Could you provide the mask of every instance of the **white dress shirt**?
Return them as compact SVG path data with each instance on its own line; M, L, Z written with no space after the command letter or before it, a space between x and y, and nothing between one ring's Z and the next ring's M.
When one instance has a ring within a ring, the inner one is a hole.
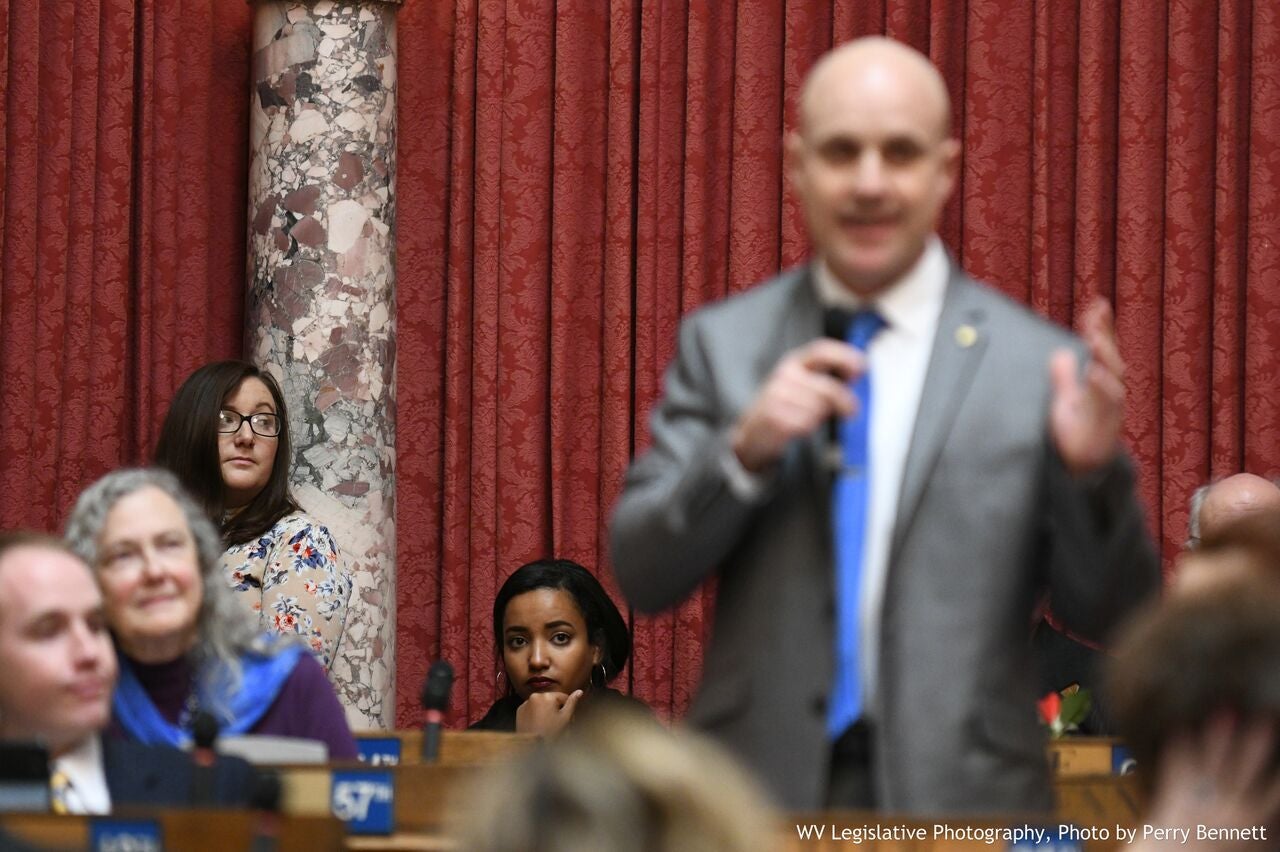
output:
M51 760L50 773L62 772L70 781L66 802L69 813L99 815L111 813L111 803L103 763L103 754L99 736L92 735L74 749Z
M888 570L890 547L907 454L909 450L949 274L949 261L938 237L932 235L919 259L903 278L868 305L838 282L820 258L814 265L814 282L821 304L855 310L873 306L887 324L871 341L866 351L871 386L871 418L869 434L869 490L861 577L859 655L864 714L875 713L880 619Z

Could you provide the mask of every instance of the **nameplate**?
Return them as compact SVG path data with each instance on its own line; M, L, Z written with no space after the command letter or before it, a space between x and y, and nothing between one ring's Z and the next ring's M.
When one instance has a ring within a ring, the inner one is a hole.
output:
M394 774L389 771L363 770L334 770L332 778L331 809L334 816L346 823L350 834L391 834L394 828Z
M400 764L402 747L401 740L396 737L380 737L376 738L357 738L358 756L359 760L374 766L392 766Z
M126 820L107 818L95 818L90 821L89 832L89 849L95 852L159 852L163 849L160 826L157 822L149 820Z

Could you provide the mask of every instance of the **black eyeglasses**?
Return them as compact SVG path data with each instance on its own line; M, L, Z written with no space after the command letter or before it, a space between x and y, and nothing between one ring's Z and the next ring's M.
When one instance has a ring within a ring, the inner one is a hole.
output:
M248 422L252 432L262 437L276 437L280 434L281 424L279 416L275 414L262 412L247 415L228 409L222 409L219 413L217 424L218 433L230 434L238 432L242 423Z

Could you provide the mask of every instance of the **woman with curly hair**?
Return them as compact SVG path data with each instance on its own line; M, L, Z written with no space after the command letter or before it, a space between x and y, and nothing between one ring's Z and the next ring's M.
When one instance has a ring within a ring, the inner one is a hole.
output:
M158 470L134 469L112 472L81 493L67 525L66 538L73 550L92 566L103 593L107 622L118 649L120 674L113 702L113 732L131 740L180 746L190 739L194 720L201 712L213 715L222 734L270 734L311 739L326 743L332 759L354 758L357 750L343 711L320 665L298 640L264 633L241 610L219 572L220 540L216 530L170 472Z

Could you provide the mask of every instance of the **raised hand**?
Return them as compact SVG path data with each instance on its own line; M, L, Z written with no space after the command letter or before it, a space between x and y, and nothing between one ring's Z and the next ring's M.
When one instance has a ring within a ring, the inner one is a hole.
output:
M1220 829L1253 829L1271 827L1280 813L1280 776L1273 761L1277 729L1271 720L1239 721L1229 714L1221 713L1208 722L1199 734L1180 734L1164 749L1152 797L1152 809L1147 820L1153 826L1188 830L1190 842L1182 842L1185 849L1230 849L1260 848L1256 838L1224 842L1220 837L1206 842L1193 842L1199 826Z
M1075 475L1087 474L1110 462L1119 449L1125 391L1124 380L1125 366L1119 352L1110 305L1103 299L1097 296L1086 309L1081 326L1082 336L1089 348L1090 360L1081 379L1075 354L1065 349L1056 351L1049 362L1053 392L1050 414L1050 432L1056 448L1068 470Z
M516 732L521 733L529 733L544 736L552 736L557 734L571 721L575 709L583 694L583 690L579 689L568 695L557 692L534 692L516 711Z

